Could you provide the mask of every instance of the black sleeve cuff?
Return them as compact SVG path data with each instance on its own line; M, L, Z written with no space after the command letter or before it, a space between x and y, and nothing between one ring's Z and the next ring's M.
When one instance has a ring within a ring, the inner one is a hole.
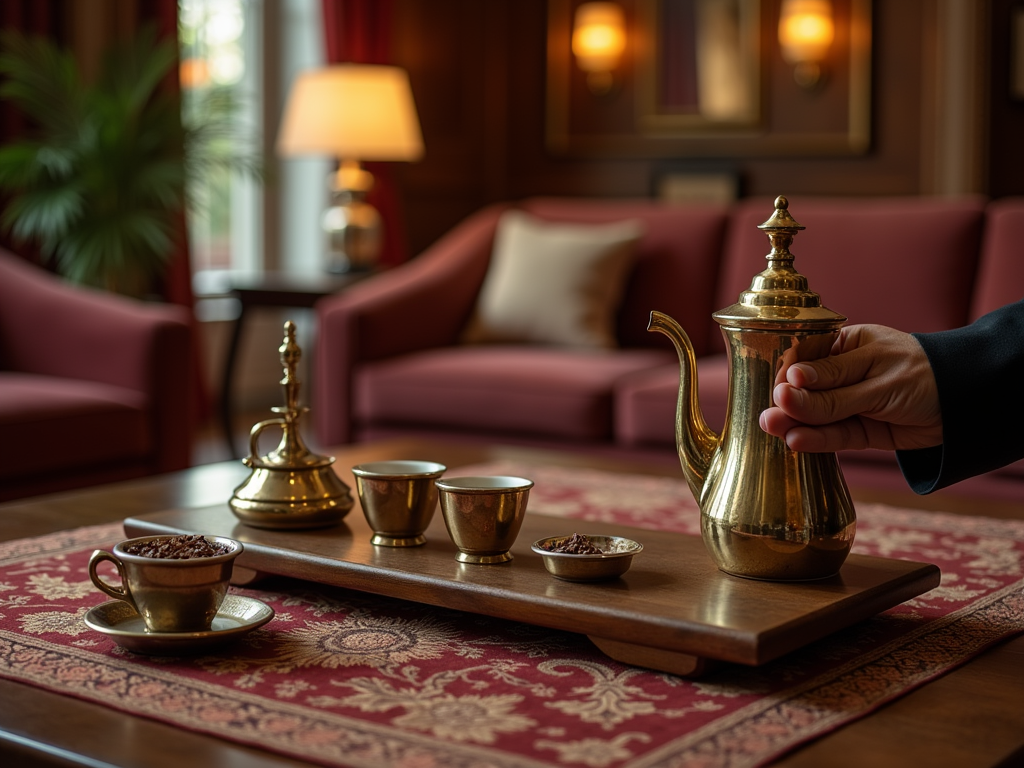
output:
M896 455L899 466L908 484L915 493L923 495L938 489L938 485L942 472L943 446L936 446L917 450L897 451Z
M1006 465L1024 457L1024 398L1021 391L1024 380L1024 300L989 313L965 328L929 334L914 334L927 355L936 379L943 422L943 444L935 448L897 453L901 468L910 486L918 493L927 493Z

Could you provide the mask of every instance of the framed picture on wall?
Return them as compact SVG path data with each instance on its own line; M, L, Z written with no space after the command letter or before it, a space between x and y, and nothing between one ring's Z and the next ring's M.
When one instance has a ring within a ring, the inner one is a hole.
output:
M760 2L756 0L640 0L635 4L634 34L642 42L636 52L637 129L644 133L704 132L755 129L760 125L761 72L760 67Z
M781 0L617 0L625 26L625 47L603 90L593 90L573 48L574 21L584 0L549 0L548 31L546 140L551 153L573 156L687 157L715 156L806 156L860 154L870 147L871 0L832 0L834 37L821 64L823 76L811 87L797 81L793 65L783 58L779 41Z

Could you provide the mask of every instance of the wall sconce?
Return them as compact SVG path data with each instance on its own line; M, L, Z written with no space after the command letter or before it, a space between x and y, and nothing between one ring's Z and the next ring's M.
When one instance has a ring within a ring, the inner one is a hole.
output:
M614 84L614 71L625 48L626 38L624 16L621 7L613 2L586 2L577 7L575 14L572 41L572 51L581 70L585 72L588 88L596 95L603 95L610 92Z
M820 84L824 75L824 62L834 36L834 26L831 0L784 0L781 10L778 33L783 59L794 66L794 78L801 87L811 89Z

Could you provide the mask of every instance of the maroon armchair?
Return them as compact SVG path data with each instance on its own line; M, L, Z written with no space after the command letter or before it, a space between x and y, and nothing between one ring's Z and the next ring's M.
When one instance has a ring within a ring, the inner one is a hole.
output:
M193 419L192 385L193 345L188 311L183 307L145 303L71 285L9 253L0 251L0 501L181 469L190 465Z

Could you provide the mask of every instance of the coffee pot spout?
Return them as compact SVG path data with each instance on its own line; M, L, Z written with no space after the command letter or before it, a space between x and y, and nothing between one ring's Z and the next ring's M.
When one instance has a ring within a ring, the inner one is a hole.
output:
M664 313L652 310L647 331L664 333L672 342L680 360L680 376L675 421L675 434L677 450L684 475L695 499L700 503L703 493L712 456L720 440L720 435L707 426L698 400L696 356L691 342L679 323Z

